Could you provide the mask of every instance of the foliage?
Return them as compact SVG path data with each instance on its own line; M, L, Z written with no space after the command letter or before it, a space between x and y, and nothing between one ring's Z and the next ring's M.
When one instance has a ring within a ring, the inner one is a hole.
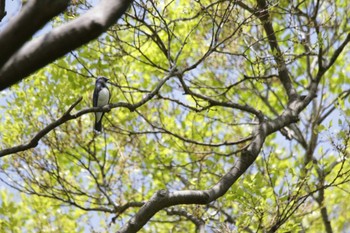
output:
M267 138L258 158L224 196L206 205L182 205L166 208L156 214L144 228L143 232L168 232L201 231L204 224L207 232L273 232L279 230L283 232L332 232L340 232L350 228L348 222L350 210L346 200L349 190L350 165L348 161L350 137L349 106L349 50L346 46L331 64L334 55L350 32L347 16L350 10L346 1L268 1L268 9L279 49L275 48L266 28L266 22L257 6L263 1L155 1L140 0L134 2L130 10L120 21L99 38L47 66L2 94L5 102L1 107L0 148L6 148L28 142L35 134L64 114L72 103L82 96L84 100L72 111L78 111L91 105L94 77L101 75L111 78L112 103L122 102L137 103L150 94L169 73L178 71L182 75L170 77L155 96L134 111L116 107L106 114L103 122L105 133L97 136L92 130L93 114L85 114L54 129L42 139L37 147L2 158L0 162L0 179L8 185L31 196L21 195L21 206L6 198L8 194L2 191L1 215L5 216L0 225L3 231L18 232L22 229L49 232L67 229L81 231L85 228L74 220L79 219L90 223L99 218L102 228L110 231L121 228L157 190L207 190L218 182L239 160L242 151L247 148L259 123L256 112L263 114L265 120L275 119L285 112L290 101L288 92L281 77L283 59L294 88L299 95L308 94L324 64L331 65L318 84L317 96L300 115L298 123L292 123ZM73 6L52 24L59 25L80 14L90 5L86 4ZM51 230L38 229L39 223Z
M27 231L32 232L68 232L73 230L75 232L82 232L85 226L79 223L77 220L81 219L82 214L81 210L62 206L58 201L51 199L45 199L35 196L22 195L15 198L13 194L9 191L1 190L1 200L0 217L1 215L0 226L1 232L23 232ZM25 206L21 204L25 202Z

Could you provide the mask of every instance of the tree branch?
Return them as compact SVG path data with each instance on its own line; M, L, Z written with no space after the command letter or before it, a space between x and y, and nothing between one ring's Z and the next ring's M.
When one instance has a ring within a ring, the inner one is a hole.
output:
M243 105L235 103L229 102L224 102L216 100L206 96L199 93L193 92L186 84L183 78L183 74L179 74L178 77L183 89L184 89L185 94L187 94L198 98L208 102L210 106L218 106L231 108L236 109L253 114L254 115L260 120L258 121L263 121L264 117L262 113L251 106L247 104Z
M69 0L32 0L27 2L18 16L11 20L4 30L0 34L0 49L1 53L0 60L0 67L28 40L32 37L32 35L42 27L53 17L64 11L68 6Z
M326 66L322 66L321 69L320 67L316 76L316 82L318 82L320 81L322 77L328 69L332 66L339 56L346 46L350 41L350 32L342 43L334 52L329 62Z
M2 157L6 155L16 153L20 151L28 150L28 149L36 147L38 144L39 140L55 128L71 119L73 119L71 114L70 113L73 109L82 99L82 97L80 97L77 101L72 104L69 108L63 115L63 116L58 119L47 126L36 134L28 143L20 145L5 149L1 151L0 152L0 157Z
M203 146L212 147L231 146L240 144L245 143L252 139L253 138L252 136L248 136L243 138L236 141L226 141L219 143L207 143L194 140L191 139L181 135L182 134L175 133L166 129L164 125L161 127L154 124L148 119L141 114L139 113L142 118L153 128L159 130L150 132L153 133L167 134L184 142ZM140 133L148 133L146 132L137 132ZM129 131L130 135L133 132Z
M168 216L169 215L176 215L184 217L188 220L192 222L196 225L196 232L199 233L204 233L205 231L205 222L204 220L189 213L184 210L178 210L174 208L170 208L172 209L167 209L165 210Z
M5 9L5 0L0 0L0 22L1 22L3 18L7 15L7 13Z
M138 102L134 104L124 102L112 103L108 105L102 107L98 107L86 108L81 110L74 114L71 114L71 112L76 105L82 100L81 96L76 102L71 105L68 109L60 118L46 126L45 128L40 131L27 143L5 149L0 151L0 157L26 150L33 148L37 146L40 139L57 127L61 125L70 120L75 119L85 114L93 112L107 112L114 108L122 107L127 108L131 111L135 110L139 107L146 103L153 98L157 94L160 89L166 82L168 80L173 76L173 71L171 71L168 76L167 76L159 82L153 91L149 93L146 97L142 99Z
M103 0L95 7L83 15L76 19L59 27L54 29L48 33L38 38L28 42L9 58L0 70L0 91L16 83L33 72L67 53L96 38L119 19L126 10L132 1L133 0Z
M228 190L251 165L257 157L267 136L292 123L297 122L299 113L308 105L305 99L301 100L297 100L289 104L286 110L278 117L272 120L261 122L253 134L253 138L249 146L245 148L235 164L214 186L207 190L186 190L170 192L166 190L161 190L155 193L140 209L118 232L122 233L129 232L136 232L142 228L159 210L172 206L182 204L207 204L217 199L225 194Z
M258 10L255 14L260 20L262 23L268 39L271 48L272 54L277 64L278 74L279 72L279 78L287 94L289 101L292 101L297 98L297 93L295 89L292 84L285 61L284 60L282 52L279 46L277 38L271 22L271 17L269 13L267 1L263 0L257 0Z
M324 113L319 117L317 121L317 125L319 125L333 112L336 108L336 104L338 101L338 99L342 99L343 100L349 97L350 93L350 89L344 91L334 98L334 100L323 110L325 110L330 107L331 108L327 110L329 111L322 112Z
M142 207L144 204L144 202L129 202L123 205L118 206L114 208L114 213L116 213L116 217L115 215L111 220L111 224L115 222L119 216L125 212L128 208L133 207Z

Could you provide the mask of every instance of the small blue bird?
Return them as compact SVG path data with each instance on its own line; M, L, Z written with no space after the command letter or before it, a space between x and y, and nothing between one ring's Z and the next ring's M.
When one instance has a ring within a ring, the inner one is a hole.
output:
M106 77L101 76L97 78L93 95L93 107L100 107L109 104L110 98L111 97L110 92L106 84L108 80ZM105 112L95 112L95 121L94 128L96 131L101 132L102 128L102 120L104 113Z

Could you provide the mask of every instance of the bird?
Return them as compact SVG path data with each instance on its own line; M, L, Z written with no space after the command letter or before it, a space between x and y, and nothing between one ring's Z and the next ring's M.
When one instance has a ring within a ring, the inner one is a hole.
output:
M101 107L106 105L109 104L110 99L111 95L109 90L107 86L108 78L101 76L100 76L96 79L95 88L93 94L93 107ZM105 112L95 112L95 117L94 130L98 132L102 132L102 120L104 113Z

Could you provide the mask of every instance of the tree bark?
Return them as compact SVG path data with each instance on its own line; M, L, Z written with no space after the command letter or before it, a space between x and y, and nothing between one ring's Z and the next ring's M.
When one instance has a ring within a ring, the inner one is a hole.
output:
M25 43L22 39L18 39L15 44L16 52L11 49L7 53L6 58L3 65L0 69L0 91L20 81L30 74L59 58L67 53L96 38L105 31L120 18L131 4L132 0L103 0L96 6L83 15L76 19L59 27L36 39L30 41L20 47L21 43ZM19 30L27 26L28 22L23 22L24 18L27 19L28 15L32 15L35 12L46 12L36 5L42 5L33 1L32 5L26 8L13 22L21 21L25 24L19 25L15 29L8 27L9 29L0 34L0 51L4 47L8 46L9 41L13 34ZM30 27L32 29L25 33L26 39L28 39L29 34L33 34L42 22ZM52 15L60 12L52 10ZM45 19L49 20L48 15Z

